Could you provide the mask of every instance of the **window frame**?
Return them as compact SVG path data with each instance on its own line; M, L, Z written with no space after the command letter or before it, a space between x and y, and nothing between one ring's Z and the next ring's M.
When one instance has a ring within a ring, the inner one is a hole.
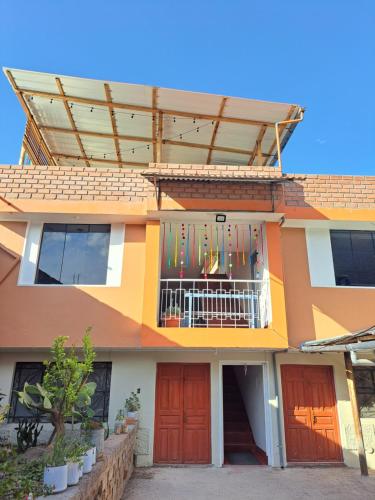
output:
M86 224L110 224L110 234L109 249L107 263L107 275L105 284L43 284L35 283L43 233L44 223L49 223L49 221L39 222L29 222L27 226L26 233L24 239L24 244L17 286L47 287L49 288L60 287L93 287L97 288L106 287L121 287L125 244L125 224L100 221L93 220ZM77 220L69 220L52 221L55 223L68 224L77 224Z
M35 415L25 416L17 416L16 412L18 405L17 396L15 392L24 388L20 386L19 381L22 373L19 369L25 368L28 365L33 365L41 370L42 374L41 379L42 381L45 370L45 367L42 362L36 361L23 361L15 363L11 389L11 395L9 399L10 407L8 414L7 421L9 423L17 423L23 419L32 420L44 423L50 422L48 415L41 415L36 409ZM108 422L112 375L112 361L94 361L93 366L95 372L95 366L102 365L105 370L105 389L98 392L103 394L103 411L100 415L96 413L92 419L97 420L104 422ZM17 387L15 384L18 378Z
M355 380L355 384L358 402L359 412L361 418L375 418L375 366L354 366L353 368ZM360 378L359 374L365 371L370 371L371 375L372 388L362 387L359 385ZM364 408L368 408L361 405L361 395L373 397L374 401L373 410L370 410L370 414L364 411Z
M100 225L105 226L109 226L108 235L109 233L108 246L107 258L106 269L106 276L105 283L43 283L37 282L39 271L40 273L40 262L45 234L47 233L46 228L47 225L52 224L50 223L43 223L42 231L38 253L38 256L34 281L34 284L39 285L43 285L48 286L52 285L59 286L70 286L74 285L83 286L102 286L107 284L108 265L109 261L110 239L112 229L110 224L83 224L88 226L88 227ZM68 231L68 226L72 225L78 226L83 225L79 223L70 224L66 223L51 223L56 225L65 226L65 231L61 231L65 236L65 242L67 237ZM66 243L63 244L63 250L61 268L63 267L63 264L66 247ZM90 234L90 231L87 232Z
M366 233L370 233L373 245L373 254L375 259L375 231L371 230L355 229L329 229L329 235L331 244L332 258L332 262L334 275L335 285L338 288L375 288L375 279L373 284L367 283L360 283L358 279L359 273L358 268L357 270L359 260L355 259L355 255L353 249L353 234ZM349 240L351 248L351 258L353 265L352 270L354 275L356 274L357 279L354 283L342 284L338 283L339 276L336 271L335 259L334 254L334 246L332 240L332 235L335 233L345 233L349 236Z

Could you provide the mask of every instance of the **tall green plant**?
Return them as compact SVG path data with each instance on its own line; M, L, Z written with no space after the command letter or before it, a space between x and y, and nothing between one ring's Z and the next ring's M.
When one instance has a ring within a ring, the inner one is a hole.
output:
M91 403L91 399L96 389L96 383L87 381L88 377L93 370L93 362L95 358L95 353L91 341L89 327L86 331L82 341L82 355L79 357L74 346L68 350L64 348L69 337L63 336L57 337L53 342L50 360L45 362L46 370L41 384L31 385L26 382L22 391L18 391L18 398L20 403L31 409L36 409L43 414L48 414L54 427L50 442L55 436L60 437L64 434L65 428L64 424L67 417L79 416Z

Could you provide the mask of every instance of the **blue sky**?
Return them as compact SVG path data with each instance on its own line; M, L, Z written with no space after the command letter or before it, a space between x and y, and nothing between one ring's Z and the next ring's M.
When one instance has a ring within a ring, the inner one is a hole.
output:
M74 0L22 0L14 1L0 0L0 63L4 66L116 81L148 84L229 95L300 104L307 108L304 122L298 126L285 150L283 158L284 170L291 172L352 174L375 174L374 146L375 141L375 1L370 0L192 0L181 2L174 0ZM5 77L0 75L0 163L17 163L25 120L23 112Z

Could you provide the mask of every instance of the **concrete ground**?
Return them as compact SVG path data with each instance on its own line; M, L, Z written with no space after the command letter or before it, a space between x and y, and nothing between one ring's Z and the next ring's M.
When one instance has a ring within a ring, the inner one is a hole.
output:
M334 499L341 500L350 499L375 500L375 475L362 479L358 470L344 468L304 468L274 469L264 466L226 466L222 468L206 467L157 467L136 469L132 478L128 484L122 500L198 500L215 499L236 500L240 499L283 500L321 499L328 500Z

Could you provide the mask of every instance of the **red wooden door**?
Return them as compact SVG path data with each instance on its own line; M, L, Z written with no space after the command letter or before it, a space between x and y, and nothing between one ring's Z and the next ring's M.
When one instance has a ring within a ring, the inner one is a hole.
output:
M154 458L154 463L200 463L205 464L211 462L210 449L210 370L208 364L159 363L157 367L155 423Z
M287 458L288 462L337 462L342 461L342 452L339 434L332 366L282 365L281 367L285 432Z

